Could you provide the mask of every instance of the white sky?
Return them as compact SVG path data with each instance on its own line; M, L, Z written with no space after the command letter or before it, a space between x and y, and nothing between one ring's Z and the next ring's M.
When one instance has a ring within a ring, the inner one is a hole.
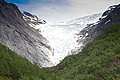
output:
M36 0L36 2L34 1L35 2L31 2L28 4L18 4L18 6L19 6L21 10L27 11L37 15L38 16L42 19L46 19L44 20L51 22L60 21L64 21L72 19L77 18L88 15L97 13L104 12L110 5L119 4L120 4L120 0L60 0L62 1L58 0ZM48 1L50 2L47 2Z

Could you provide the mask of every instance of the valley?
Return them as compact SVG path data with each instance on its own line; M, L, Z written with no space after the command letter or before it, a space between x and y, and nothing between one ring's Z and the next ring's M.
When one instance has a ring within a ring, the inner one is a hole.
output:
M55 65L56 65L63 59L67 56L70 55L75 54L79 51L82 46L82 43L78 43L77 41L79 36L77 35L82 29L86 27L89 22L89 24L92 23L97 22L100 16L101 16L100 12L99 14L95 14L88 16L87 16L80 18L67 21L64 22L50 23L49 22L45 24L40 25L42 24L36 26L35 29L39 29L41 35L42 34L50 43L50 44L54 51L52 55L49 56L51 56L51 60L54 64Z
M7 2L3 0L1 0L0 3L0 80L120 80L120 4L111 6L105 11L102 13L95 14L62 22L50 23L45 20L41 19L35 15L33 15L27 12L22 13L16 5L12 3Z

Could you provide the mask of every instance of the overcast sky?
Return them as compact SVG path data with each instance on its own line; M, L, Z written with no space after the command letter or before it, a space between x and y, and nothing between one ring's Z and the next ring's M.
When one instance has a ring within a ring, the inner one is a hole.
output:
M7 0L5 1L12 2L18 5L22 12L23 11L27 11L32 13L35 14L41 18L51 22L56 21L64 21L72 19L77 18L88 15L97 13L104 12L110 5L119 4L120 4L120 0Z

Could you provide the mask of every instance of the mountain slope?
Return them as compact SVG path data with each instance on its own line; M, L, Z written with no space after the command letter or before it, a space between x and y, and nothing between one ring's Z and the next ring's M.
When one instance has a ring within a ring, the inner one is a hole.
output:
M59 64L55 67L51 68L51 69L55 76L56 75L58 80L119 80L120 78L120 13L120 5L116 5L113 10L113 7L111 12L111 10L108 12L110 12L104 19L100 19L100 23L99 21L98 24L91 25L84 29L85 32L89 33L87 37L86 35L84 39L86 40L90 39L91 40L86 43L87 45L84 47L83 47L82 51L75 55L72 55L67 57ZM107 21L110 20L110 22Z
M38 66L33 64L26 59L23 58L19 56L14 52L12 51L8 48L1 44L0 45L0 80L55 80L54 78L49 71L48 71L44 69L39 68Z
M81 45L81 43L85 45L82 46L84 46L89 42L93 40L95 40L93 39L97 37L96 36L100 35L105 29L113 24L118 23L120 22L120 3L119 5L115 5L111 6L103 13L101 18L99 18L99 21L95 23L91 24L88 24L87 27L86 27L81 31L80 32L78 35L80 35L78 41Z
M47 22L44 20L39 19L36 15L30 14L32 13L26 12L24 10L23 15L23 17L26 22L32 27L35 27L36 25L45 24Z
M11 3L3 2L5 1L0 1L0 43L1 43L7 46L12 50L14 51L19 55L26 58L33 63L35 63L39 66L45 67L49 67L53 65L52 62L51 62L49 57L52 53L51 48L49 44L48 40L41 35L38 31L28 25L28 23L23 19L23 15L19 10L17 6Z
M90 43L85 46L81 52L75 55L69 56L66 58L59 64L55 67L54 66L53 71L55 72L55 76L57 73L58 80L119 80L120 78L120 45L120 24L115 24L105 31L102 35L98 37Z

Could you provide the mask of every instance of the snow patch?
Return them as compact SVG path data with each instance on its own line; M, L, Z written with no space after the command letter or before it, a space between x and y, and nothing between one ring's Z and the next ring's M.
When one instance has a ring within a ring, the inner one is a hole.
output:
M109 23L111 20L109 20L105 22L105 24Z

